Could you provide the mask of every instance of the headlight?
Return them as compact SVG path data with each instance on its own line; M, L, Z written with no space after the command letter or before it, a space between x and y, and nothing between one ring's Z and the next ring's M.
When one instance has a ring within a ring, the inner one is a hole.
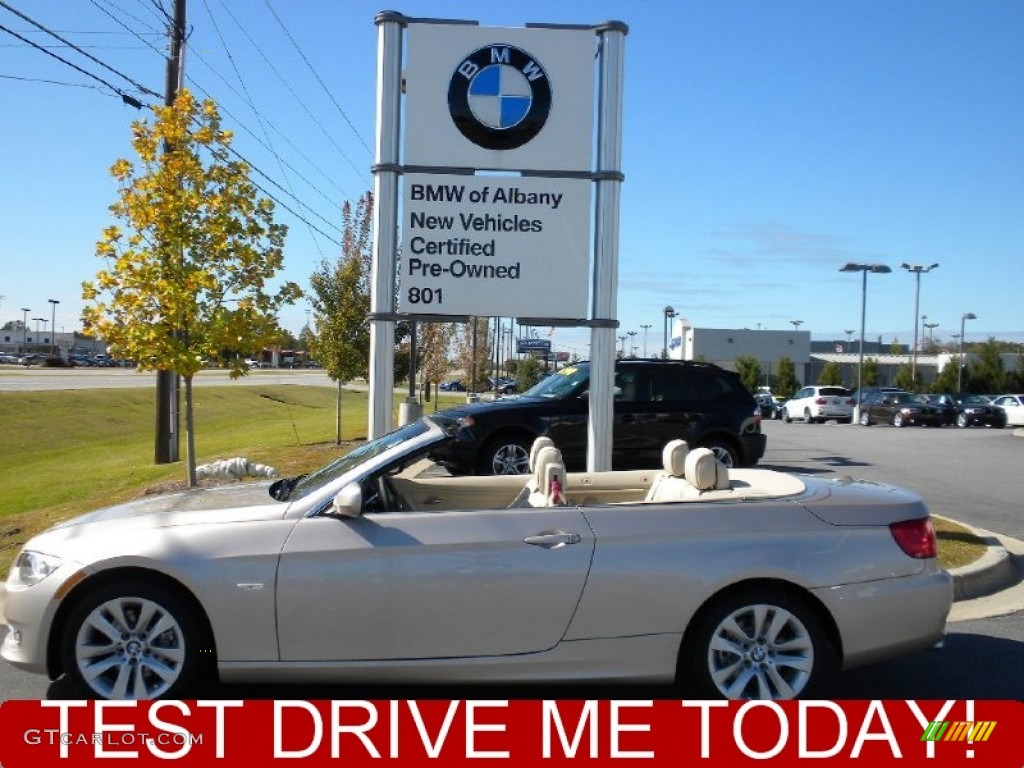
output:
M34 586L58 569L63 562L60 558L28 550L23 550L16 559L11 571L10 582L12 586Z

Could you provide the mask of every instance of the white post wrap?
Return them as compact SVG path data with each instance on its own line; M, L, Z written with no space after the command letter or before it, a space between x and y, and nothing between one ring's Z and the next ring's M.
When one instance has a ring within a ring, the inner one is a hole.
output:
M387 12L378 15L377 118L373 222L375 235L371 287L370 362L368 437L373 440L391 430L394 388L394 320L379 315L393 315L395 310L395 268L396 262L400 127L402 40L404 17Z
M591 360L589 404L587 472L611 470L614 406L615 341L617 308L619 210L621 175L621 118L625 24L609 22L600 28L600 53L598 117L595 246L592 297L592 320L596 321L591 331Z

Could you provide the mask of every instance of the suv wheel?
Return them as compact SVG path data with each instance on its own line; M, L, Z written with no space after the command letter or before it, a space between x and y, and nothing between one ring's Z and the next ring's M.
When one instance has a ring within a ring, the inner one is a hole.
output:
M804 423L810 424L815 422L815 418L811 414L810 410L807 408L805 408L803 418Z
M780 412L780 419L787 423L791 423L792 419L787 409L783 408Z
M499 435L487 442L481 454L479 464L479 472L483 475L508 475L527 474L529 470L529 446L525 439L512 435Z
M740 462L739 457L735 448L724 441L716 439L705 441L700 445L709 449L714 453L716 460L729 468L740 467Z

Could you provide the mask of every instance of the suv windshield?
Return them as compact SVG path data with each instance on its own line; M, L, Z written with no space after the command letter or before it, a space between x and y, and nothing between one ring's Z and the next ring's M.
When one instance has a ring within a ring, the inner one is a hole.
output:
M545 378L524 393L522 397L533 397L549 399L565 399L572 395L579 387L587 382L589 377L589 366L585 364L576 364L567 366Z

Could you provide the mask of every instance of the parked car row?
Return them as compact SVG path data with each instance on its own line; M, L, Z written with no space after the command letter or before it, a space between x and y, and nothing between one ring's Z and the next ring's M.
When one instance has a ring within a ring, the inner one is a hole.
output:
M995 428L1024 425L1024 395L1003 395L991 399L983 395L944 393L917 394L890 387L873 387L864 389L860 396L859 423L865 426L884 423L900 427L912 425L934 426L955 425L961 428L980 426ZM830 419L842 423L850 423L859 395L840 386L805 386L780 406L776 406L765 396L759 396L758 402L763 417L770 418L773 411L787 423L795 419L810 423L821 423Z

